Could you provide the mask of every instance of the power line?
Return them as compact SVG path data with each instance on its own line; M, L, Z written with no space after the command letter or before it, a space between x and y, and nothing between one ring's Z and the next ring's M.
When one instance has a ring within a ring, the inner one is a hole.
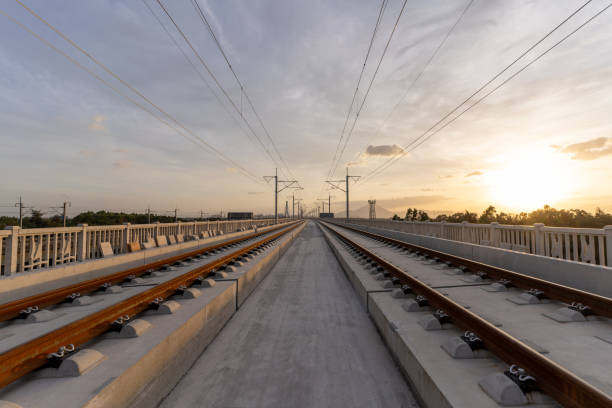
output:
M444 45L450 36L474 2L474 0L470 0L466 6L465 6L457 19L447 32L416 77L412 81L402 96L385 118L373 136L375 139L382 129L397 109L404 101L411 90L420 79Z
M343 154L349 142L357 122L360 114L364 106L375 79L385 56L391 41L396 30L408 0L404 0L403 3L392 30L386 43L379 61L375 71L370 81L367 89L365 93L362 101L358 109L354 120L347 136L344 144L331 173L331 177L335 172Z
M243 94L251 108L259 123L277 155L291 177L294 178L294 177L289 167L277 148L275 143L263 122L253 103L252 102L250 97L246 91L243 84L238 77L227 56L213 29L200 6L197 0L192 0L192 3L201 20L208 30L214 41L217 47L221 53L240 88L242 98Z
M222 106L224 110L244 135L256 145L253 141L253 136L249 135L228 108L225 103L221 100L220 96L216 93L210 84L195 65L175 39L160 19L147 2L146 0L141 0L146 7L173 43L190 65L214 96L218 103Z
M381 4L380 8L372 34L361 70L353 96L347 112L345 120L338 143L337 144L327 176L328 178L331 177L331 171L336 160L336 158L344 136L350 115L352 111L363 76L373 45L385 8L388 3L387 0L383 0Z
M581 6L518 57L510 64L492 78L427 130L404 147L402 152L389 159L367 174L363 181L365 181L385 170L408 153L416 149L423 143L455 121L465 113L470 110L514 78L526 69L588 24L612 6L612 3L609 4L565 36L537 56L532 60L476 101L471 105L442 126L428 135L436 127L473 98L477 94L517 63L521 59L589 4L593 0L589 0Z
M199 53L197 51L191 42L165 7L160 0L155 0L159 5L166 15L170 20L183 39L188 45L214 81L217 86L243 120L252 134L256 139L273 162L278 165L278 163L254 130L251 125L238 108L225 89L221 84Z
M228 115L243 133L249 138L251 137L246 132L239 122L234 116L220 97L214 90L201 72L178 43L156 13L153 10L146 0L141 0L142 2L175 46L180 52L196 73L204 83L208 89L214 96L217 101Z
M181 124L178 120L154 103L139 91L124 80L56 28L24 4L19 0L14 0L33 16L46 25L62 38L86 56L97 65L135 93L168 118L191 135L195 140L188 137L149 109L114 87L108 82L66 53L62 51L39 35L35 33L25 25L6 13L0 10L1 15L2 14L15 24L26 31L77 66L88 73L118 94L153 116L172 129L198 146L207 148L211 152L230 164L238 168L243 174L252 179L259 182L258 178L243 167L225 155Z

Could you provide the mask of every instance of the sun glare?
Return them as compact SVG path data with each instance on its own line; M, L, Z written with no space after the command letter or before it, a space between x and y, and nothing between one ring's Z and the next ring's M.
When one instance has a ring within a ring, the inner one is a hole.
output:
M571 169L571 164L568 159L551 151L544 150L537 152L514 152L500 157L498 169L487 173L487 181L490 199L495 205L514 211L528 211L540 208L546 204L554 205L554 203L567 197L574 186L574 181Z

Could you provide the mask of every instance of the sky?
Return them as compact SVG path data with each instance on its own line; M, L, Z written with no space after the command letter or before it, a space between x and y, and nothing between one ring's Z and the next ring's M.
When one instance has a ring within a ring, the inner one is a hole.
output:
M355 100L363 107L357 119L351 103L382 2L373 0L300 1L294 0L223 1L197 0L244 89L243 93L191 0L159 0L198 53L193 53L156 0L24 0L8 1L0 2L0 176L0 216L16 213L13 205L21 195L25 204L52 214L51 208L69 199L72 213L90 209L167 213L177 207L182 217L222 211L251 211L269 214L273 211L273 187L263 179L279 169L279 180L298 180L303 190L286 189L278 195L281 213L292 194L311 209L317 200L332 195L332 211L343 211L346 202L343 191L329 190L325 180L342 180L347 171L363 179L351 182L351 206L358 209L371 199L392 212L403 213L408 206L432 211L481 211L490 204L508 212L529 211L547 204L560 208L604 209L612 213L612 121L612 28L611 8L411 152L404 149L585 2L558 0L453 0L407 1L400 16L404 0L387 1ZM594 0L486 89L491 89L611 2ZM52 30L52 26L105 67L106 71ZM402 157L380 174L371 172L400 153ZM346 146L335 167L332 163L341 136ZM455 23L457 24L432 60L432 55ZM205 63L216 78L211 77L201 62Z

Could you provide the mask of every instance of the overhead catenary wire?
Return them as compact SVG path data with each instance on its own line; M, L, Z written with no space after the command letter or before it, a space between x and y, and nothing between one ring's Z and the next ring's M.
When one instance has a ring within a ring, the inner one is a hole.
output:
M219 104L232 120L236 124L243 134L249 138L252 138L244 129L240 123L231 112L221 98L213 88L209 82L183 49L178 43L166 26L148 3L147 0L141 0L142 2L172 42L202 81L213 95Z
M378 15L376 21L361 69L352 99L349 105L340 137L335 150L330 167L327 174L327 178L331 177L331 173L340 147L343 140L347 125L356 100L359 89L373 45L388 1L386 0L382 0Z
M253 112L276 154L292 179L296 179L295 178L284 158L280 153L273 139L255 107L242 82L239 78L230 62L228 57L216 35L205 14L197 0L191 0L193 6L200 18L200 19L207 29L227 64L227 65L238 85L241 93L241 107L240 111L242 115L242 97L244 97Z
M395 22L392 30L388 38L373 75L369 83L360 105L356 112L354 121L353 122L340 153L337 158L337 160L330 174L333 176L353 133L360 114L365 105L366 101L383 61L392 39L402 16L408 0L404 0Z
M275 165L282 168L255 131L249 121L244 116L236 104L222 85L200 54L195 48L184 32L160 0L155 0L172 23L183 39L185 41L196 56L198 60L202 65L234 109L244 121L247 127L270 158Z
M447 41L455 29L460 23L467 12L473 4L475 0L470 0L462 10L460 14L453 24L446 33L435 49L426 62L421 70L406 89L404 93L385 118L374 134L373 138L376 138L385 125L393 115L397 109L403 102L417 82L418 82L425 72L429 67Z
M438 133L474 107L479 104L490 95L505 85L530 66L591 22L612 6L612 2L595 14L541 53L528 63L480 98L441 127L434 131L434 129L448 118L494 81L506 72L519 61L551 35L588 5L593 0L589 0L582 5L535 43L531 46L512 62L463 101L428 129L405 146L400 153L392 157L367 174L361 182L368 181L373 177L381 173L397 161L409 153L413 151L433 136Z
M119 90L97 74L67 54L14 18L6 13L0 10L2 14L15 24L29 33L55 51L108 87L116 93L129 101L133 104L151 115L187 139L235 167L244 175L253 180L259 181L258 177L247 170L241 165L225 155L213 146L194 133L183 125L175 118L156 104L143 94L103 64L59 30L28 7L19 0L15 0L20 6L37 19L42 22L59 36L83 54L106 72L116 79L122 84L135 93L192 137L187 137L184 133L179 131L164 119L160 118L158 114L147 108L137 101Z

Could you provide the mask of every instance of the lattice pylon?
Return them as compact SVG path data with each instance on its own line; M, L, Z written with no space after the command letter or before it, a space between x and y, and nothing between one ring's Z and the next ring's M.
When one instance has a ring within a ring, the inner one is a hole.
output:
M376 200L368 200L369 208L369 219L372 220L376 219L376 212L375 208Z

